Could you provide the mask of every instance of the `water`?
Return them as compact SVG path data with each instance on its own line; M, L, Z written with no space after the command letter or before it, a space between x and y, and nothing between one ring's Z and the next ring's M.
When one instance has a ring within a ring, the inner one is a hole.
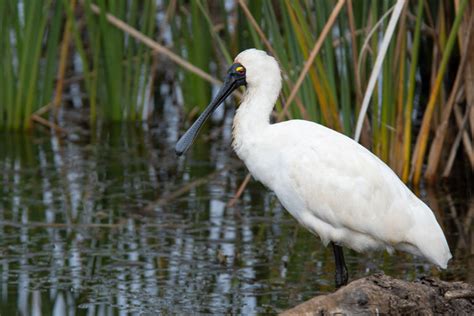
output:
M246 174L245 168L230 151L228 131L222 134L219 129L204 133L186 158L176 159L172 149L178 133L169 124L161 123L159 127L149 129L114 126L90 133L84 132L65 140L37 132L31 135L0 133L0 311L6 315L66 315L89 315L175 313L278 313L318 294L333 291L334 268L331 248L323 247L318 239L300 227L282 208L274 196L253 180L235 207L226 206ZM445 231L454 256L448 270L440 272L422 260L401 253L391 256L385 253L359 254L345 250L351 280L382 270L396 277L410 280L429 274L448 280L474 280L472 219L474 210L471 188L459 183L455 186L422 191L422 198L433 208ZM205 141L206 137L219 138L223 135L224 141Z

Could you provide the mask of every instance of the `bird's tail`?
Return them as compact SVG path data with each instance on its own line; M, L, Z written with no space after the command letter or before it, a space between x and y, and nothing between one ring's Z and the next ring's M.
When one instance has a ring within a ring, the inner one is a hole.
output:
M423 204L423 212L427 215L418 218L418 222L410 232L412 244L416 245L421 254L427 259L441 268L446 269L448 262L452 257L447 241L443 232L430 208Z

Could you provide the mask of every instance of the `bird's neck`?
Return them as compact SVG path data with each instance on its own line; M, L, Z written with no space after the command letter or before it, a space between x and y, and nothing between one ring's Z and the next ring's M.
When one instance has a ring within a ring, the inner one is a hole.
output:
M272 85L258 87L256 88L248 88L245 93L241 104L238 108L235 115L233 125L233 146L238 156L243 159L244 151L252 147L266 128L270 127L270 116L278 96L279 92L279 87L272 87Z

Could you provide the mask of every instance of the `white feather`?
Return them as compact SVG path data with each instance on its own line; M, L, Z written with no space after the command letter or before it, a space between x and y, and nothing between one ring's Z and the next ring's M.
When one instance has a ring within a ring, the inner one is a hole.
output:
M273 191L286 209L305 227L319 236L325 245L330 241L343 245L358 251L365 251L373 249L385 249L391 253L394 248L424 257L444 269L451 256L445 237L431 210L409 190L391 169L369 151L350 138L316 123L302 120L292 120L276 124L269 124L269 117L281 88L281 77L279 67L275 60L264 52L253 49L242 52L236 58L246 69L247 91L234 119L233 146L238 156L242 159L253 176Z

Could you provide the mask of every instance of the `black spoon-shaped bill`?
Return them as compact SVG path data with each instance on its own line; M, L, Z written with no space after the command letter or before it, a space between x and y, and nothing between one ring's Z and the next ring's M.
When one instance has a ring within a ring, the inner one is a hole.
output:
M210 116L227 97L236 89L240 86L245 84L245 68L239 64L233 64L230 68L224 81L223 85L216 96L213 100L200 115L187 131L183 134L176 144L175 149L176 154L180 156L185 153L193 143L197 136L199 131L203 125Z

